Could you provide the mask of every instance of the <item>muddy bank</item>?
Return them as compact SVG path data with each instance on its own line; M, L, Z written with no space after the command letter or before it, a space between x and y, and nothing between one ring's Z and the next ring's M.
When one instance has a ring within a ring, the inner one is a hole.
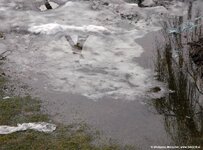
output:
M4 91L3 86L9 87L5 85L9 78L0 76L0 113L1 117L0 122L0 150L25 150L29 149L34 150L48 149L52 150L77 149L108 150L133 150L138 148L130 146L124 146L118 145L115 141L107 139L101 139L99 132L91 128L83 122L65 125L51 120L50 116L41 111L41 105L40 101L29 96L23 97L12 95L10 91L10 96L5 96L7 95Z

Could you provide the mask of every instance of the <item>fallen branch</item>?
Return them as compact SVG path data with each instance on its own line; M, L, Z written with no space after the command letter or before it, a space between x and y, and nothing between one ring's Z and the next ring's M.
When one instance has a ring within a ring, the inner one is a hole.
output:
M3 52L0 54L0 60L4 60L12 51L11 50L7 50ZM7 54L5 53L10 52Z

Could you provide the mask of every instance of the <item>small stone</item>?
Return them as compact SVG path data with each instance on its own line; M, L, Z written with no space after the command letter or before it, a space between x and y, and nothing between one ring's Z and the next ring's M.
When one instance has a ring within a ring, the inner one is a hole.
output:
M104 2L103 5L108 6L110 4L108 2Z
M3 39L4 37L3 33L1 31L0 33L0 38Z
M159 87L153 87L155 88L151 88L150 91L151 92L152 92L156 93L161 91L161 88Z

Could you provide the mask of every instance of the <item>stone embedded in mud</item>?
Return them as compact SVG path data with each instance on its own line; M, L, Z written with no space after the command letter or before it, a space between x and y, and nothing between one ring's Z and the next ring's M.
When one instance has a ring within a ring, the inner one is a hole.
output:
M50 2L47 0L45 0L45 4L40 6L39 9L42 11L50 10L51 9L55 9L59 7L59 5L58 4L54 2Z
M53 9L48 0L45 0L45 5L47 9Z
M159 87L153 87L155 88L151 88L150 91L151 92L156 93L161 91L161 88Z

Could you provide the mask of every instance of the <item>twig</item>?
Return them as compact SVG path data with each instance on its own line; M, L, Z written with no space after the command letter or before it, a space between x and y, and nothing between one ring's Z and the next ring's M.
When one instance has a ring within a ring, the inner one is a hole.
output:
M4 60L9 54L8 54L4 56L2 56L8 52L12 53L11 52L13 51L9 50L7 50L3 52L0 54L0 60Z

